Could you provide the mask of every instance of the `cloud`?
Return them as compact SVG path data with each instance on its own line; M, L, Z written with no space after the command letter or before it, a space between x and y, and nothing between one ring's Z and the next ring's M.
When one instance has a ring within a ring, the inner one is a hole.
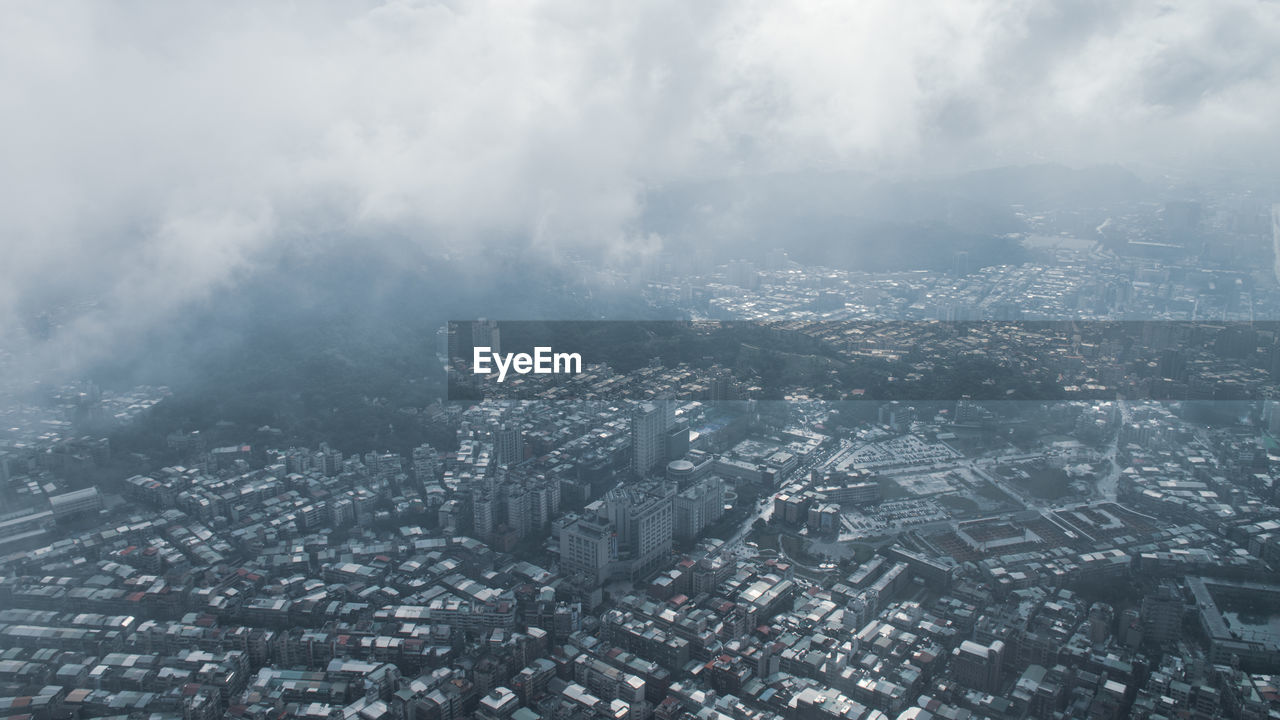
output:
M62 335L70 342L118 337L121 328L143 327L268 262L282 247L322 236L356 243L392 233L435 247L480 251L497 243L517 243L543 251L604 248L614 256L656 244L641 222L646 191L679 182L795 171L856 170L899 176L1040 160L1256 167L1280 159L1274 120L1280 111L1280 4L1237 0L1207 2L959 0L938 3L728 2L599 3L588 0L545 0L533 3L324 0L302 3L19 2L0 8L0 181L0 330L16 338L20 320L50 303L97 297L100 307Z

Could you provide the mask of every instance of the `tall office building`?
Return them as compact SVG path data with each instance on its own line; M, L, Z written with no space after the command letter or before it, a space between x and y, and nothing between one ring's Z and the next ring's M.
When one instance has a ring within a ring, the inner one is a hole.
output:
M553 480L536 486L529 491L530 495L528 510L530 518L529 522L532 529L541 530L550 522L560 509L560 498L559 483Z
M676 460L684 458L690 449L690 432L688 426L681 423L668 430L665 436L665 444L666 458L669 460Z
M631 413L631 436L633 455L632 468L638 475L645 475L656 465L665 459L666 448L665 423L665 415L661 407L652 403L643 403Z
M964 640L952 653L951 677L967 687L992 693L998 693L1000 689L1002 667L1006 644L1001 640L995 640L989 645L984 645L971 640Z
M437 331L436 340L436 352L438 360L447 368L451 362L459 353L456 323L450 322Z
M600 585L607 579L609 564L616 556L616 547L614 533L608 525L595 518L579 518L569 523L562 529L560 537L560 572L568 577L581 576L588 584Z
M1178 640L1181 634L1182 621L1185 605L1176 586L1168 582L1163 582L1152 592L1143 597L1141 607L1141 616L1144 638L1152 643L1159 644L1174 642Z
M486 542L491 539L495 528L496 503L492 492L489 488L482 486L473 488L471 497L473 537Z
M898 401L892 401L880 406L878 410L878 420L880 424L889 426L896 432L906 432L916 419L916 409L912 406L908 406Z
M631 579L644 578L659 567L672 546L674 527L673 499L675 494L673 485L665 484L639 488L616 487L606 494L601 505L602 518L612 524L618 540L619 556L628 562Z
M659 409L662 415L663 432L668 432L676 427L676 420L675 411L678 404L672 393L668 392L660 395L655 399L654 403Z
M501 354L500 332L497 321L482 319L472 322L472 347L488 347L493 354Z
M505 510L505 524L509 532L514 533L516 537L522 538L529 534L533 526L534 519L531 508L532 495L521 485L514 483L507 483L502 488Z
M494 431L494 449L496 457L496 462L500 465L512 465L521 462L524 458L523 437L519 427L504 423Z
M689 540L697 537L707 526L716 522L722 517L724 508L724 484L719 477L714 476L701 479L692 486L676 495L673 501L674 511L673 535L682 540Z

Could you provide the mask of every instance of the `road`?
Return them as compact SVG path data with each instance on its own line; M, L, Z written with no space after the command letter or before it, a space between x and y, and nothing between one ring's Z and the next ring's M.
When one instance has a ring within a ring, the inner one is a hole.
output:
M1128 424L1130 417L1130 410L1128 404L1122 399L1117 399L1121 415L1119 427L1104 456L1107 467L1105 474L1096 481L1096 492L1103 498L1109 501L1115 501L1117 496L1118 479L1122 470L1116 460L1119 441L1124 426Z
M725 552L735 552L751 531L756 520L761 519L768 522L772 515L774 504L774 499L779 492L775 492L764 498L764 503L757 502L757 507L743 521L736 532L726 542L724 548ZM852 442L848 440L840 440L840 442L830 449L818 451L811 457L797 467L790 477L802 477L809 474L813 469L822 466L851 446Z

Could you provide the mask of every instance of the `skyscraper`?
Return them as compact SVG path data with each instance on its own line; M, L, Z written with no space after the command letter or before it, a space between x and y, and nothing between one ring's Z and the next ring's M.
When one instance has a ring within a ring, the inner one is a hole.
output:
M497 321L482 319L472 322L472 347L488 347L493 354L501 354L500 333Z
M494 431L494 444L496 460L499 465L512 465L523 461L523 435L518 427L504 423Z
M654 400L654 404L658 407L662 417L662 432L668 432L676 426L676 412L677 402L671 392L664 392Z
M492 537L495 525L496 502L491 489L485 486L474 487L471 494L472 514L473 536L483 541L489 541Z
M633 454L632 468L638 475L644 475L665 458L665 415L661 407L652 403L643 403L631 413L631 435Z
M447 368L454 357L458 357L459 351L456 323L450 322L437 331L437 343L436 352L438 360Z

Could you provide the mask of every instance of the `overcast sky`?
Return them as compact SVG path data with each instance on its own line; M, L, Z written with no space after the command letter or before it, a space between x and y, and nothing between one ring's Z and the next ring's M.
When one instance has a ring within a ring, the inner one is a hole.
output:
M1037 161L1122 163L1131 167L1253 168L1280 160L1280 3L1219 0L1198 2L981 0L818 2L602 2L595 0L524 2L143 2L12 0L0 6L0 329L73 284L113 308L92 324L147 323L266 259L280 244L316 235L357 238L396 231L445 248L491 237L565 248L653 242L634 236L644 190L674 182L786 171L855 170L896 177Z

